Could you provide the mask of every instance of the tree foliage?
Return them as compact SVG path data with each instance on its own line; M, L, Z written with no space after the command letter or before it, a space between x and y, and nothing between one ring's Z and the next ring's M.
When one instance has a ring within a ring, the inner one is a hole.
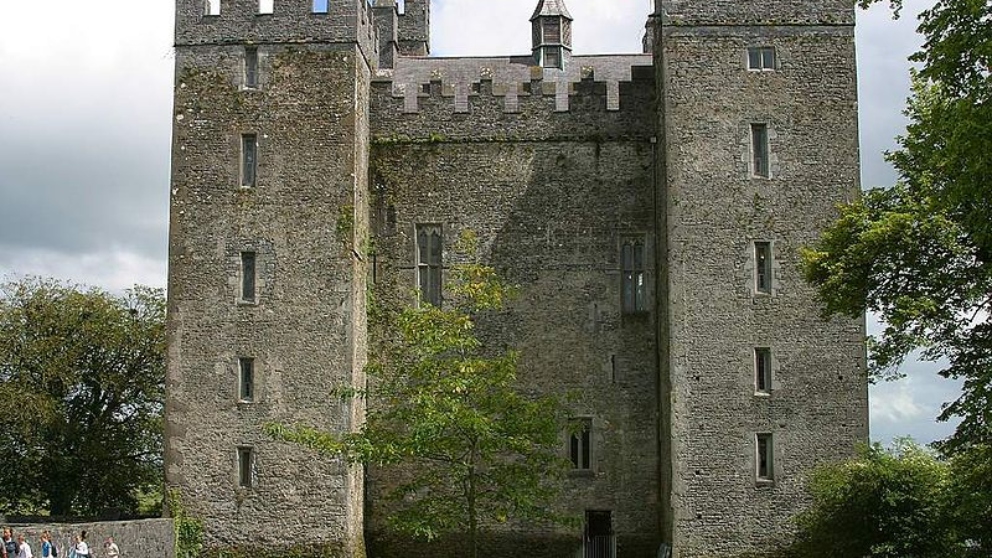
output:
M342 436L298 425L267 425L268 434L351 462L382 466L404 480L388 495L393 507L390 523L398 532L429 540L448 534L465 534L475 557L479 532L495 524L524 519L554 521L560 519L550 510L568 462L561 455L561 436L565 429L566 415L561 397L537 396L523 392L517 382L518 353L487 347L476 330L477 321L498 313L513 290L501 281L492 267L472 262L453 266L444 309L426 303L394 313L379 310L374 356L367 368L371 388L367 391L344 387L340 393L344 398L365 397L369 403L366 422L358 432ZM475 235L464 235L458 249L469 257L475 253Z
M910 123L897 151L887 155L901 177L895 186L868 190L862 199L841 208L841 219L827 230L817 245L804 253L806 278L818 287L828 314L860 315L867 310L878 314L886 326L880 337L871 343L874 373L880 377L892 376L908 354L919 349L926 360L948 362L941 374L964 380L963 394L944 409L941 420L956 416L964 419L945 447L949 452L992 442L992 247L992 220L988 219L992 198L992 77L992 5L985 0L939 0L921 16L920 29L926 39L924 48L912 58L922 65L913 75L913 94L906 112Z
M102 514L112 510L127 513L137 512L138 489L161 483L162 421L165 369L165 303L162 291L138 286L121 296L94 289L86 290L50 280L27 279L0 284L0 487L0 506L6 513L47 513L58 516Z
M787 555L805 558L834 558L840 556L872 558L975 558L988 556L992 494L988 473L987 449L968 448L946 461L908 440L900 440L888 451L877 445L863 448L858 458L845 463L825 466L815 471L810 483L814 506L798 518L799 534L796 543Z

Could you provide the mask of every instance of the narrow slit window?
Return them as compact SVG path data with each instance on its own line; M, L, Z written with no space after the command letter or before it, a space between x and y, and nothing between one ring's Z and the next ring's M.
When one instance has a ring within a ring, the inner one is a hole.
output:
M756 437L756 476L759 481L774 481L774 456L773 439L771 434L758 434Z
M570 420L569 451L569 456L575 470L591 470L591 459L592 455L591 448L591 419L584 418Z
M256 252L241 252L241 270L242 274L241 289L241 299L245 302L254 302L256 298Z
M771 392L772 372L772 357L770 348L755 348L754 352L755 374L755 388L757 393L767 394Z
M439 307L441 306L442 296L442 233L440 225L418 225L416 242L417 246L417 264L418 282L421 301Z
M204 9L204 14L207 16L219 16L221 13L221 0L205 0Z
M251 488L254 484L254 452L252 447L238 447L237 452L238 480L239 487L246 488Z
M274 8L274 0L259 0L258 13L260 15L269 15L273 14Z
M776 51L774 47L748 47L748 69L758 71L774 71L776 68Z
M258 88L258 50L254 47L246 47L245 52L245 87L250 88Z
M622 284L623 312L628 313L638 313L646 311L645 253L645 242L641 239L625 239L622 244L621 250L622 270Z
M324 14L328 13L329 6L329 0L313 0L312 5L312 13L319 14Z
M752 175L767 178L770 176L769 154L769 143L768 128L767 124L760 123L751 124Z
M255 375L254 358L239 358L239 400L242 402L254 402L254 387Z
M257 158L258 153L257 138L256 134L246 134L242 136L242 187L254 187L256 184L258 163Z
M754 242L754 249L755 273L755 288L758 293L767 294L772 294L772 275L773 271L772 258L772 246L770 242Z

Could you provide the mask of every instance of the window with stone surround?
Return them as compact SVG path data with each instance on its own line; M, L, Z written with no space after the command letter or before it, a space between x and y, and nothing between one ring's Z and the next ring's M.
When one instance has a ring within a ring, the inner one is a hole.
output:
M753 177L770 178L769 142L768 125L764 123L753 123L750 125L751 147L751 173Z
M440 307L442 302L442 265L443 239L441 226L434 224L421 224L416 226L416 239L417 277L421 302Z
M772 383L772 354L770 348L762 347L754 349L755 387L756 394L770 394Z
M250 188L256 186L258 161L258 155L257 134L242 134L242 146L241 183L242 187Z
M754 262L755 292L763 294L772 294L773 288L773 258L772 243L765 241L758 241L754 243Z
M255 47L245 47L244 70L244 82L246 88L258 88L258 49Z
M317 14L324 14L328 13L329 6L328 8L329 0L313 0L312 5L312 13Z
M579 471L590 471L592 467L592 419L587 417L582 418L574 418L569 420L569 445L568 450L570 459L574 470Z
M257 273L256 266L256 253L251 251L241 252L241 302L256 302L256 277Z
M622 278L622 304L623 312L628 314L645 312L647 308L646 297L647 293L645 277L645 243L643 238L627 238L622 241L621 250Z
M238 359L239 367L239 401L243 403L250 403L254 401L255 363L253 358L243 357Z
M221 0L205 0L204 5L204 16L219 16L221 13Z
M775 476L774 465L774 447L772 434L768 433L760 433L755 436L756 446L756 478L759 483L765 483L774 481Z
M767 46L757 46L747 48L748 60L748 69L754 71L774 71L776 68L776 52L775 47Z
M550 68L561 69L562 65L562 48L555 46L547 46L542 48L543 67Z
M248 446L237 447L237 470L238 486L242 488L252 488L255 483L255 457L253 448Z

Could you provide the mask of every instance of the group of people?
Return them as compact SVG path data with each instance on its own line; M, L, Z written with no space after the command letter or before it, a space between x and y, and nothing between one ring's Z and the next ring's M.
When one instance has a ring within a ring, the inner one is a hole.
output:
M18 534L15 540L12 528L4 527L2 533L2 544L0 544L0 558L34 558L31 547L23 534ZM67 555L63 555L62 558L93 558L97 556L96 549L90 546L87 541L87 533L84 529L79 535L74 536L72 545L69 549ZM45 529L40 537L41 558L60 558L60 550L53 540L49 531ZM108 537L104 544L104 558L120 558L120 550L112 537Z

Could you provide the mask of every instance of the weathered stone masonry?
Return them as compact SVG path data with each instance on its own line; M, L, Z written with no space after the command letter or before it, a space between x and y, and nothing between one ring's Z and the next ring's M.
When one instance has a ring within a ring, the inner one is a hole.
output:
M574 411L592 422L592 463L568 479L561 505L576 514L609 511L617 557L654 557L663 542L680 558L729 557L764 549L789 537L791 516L808 502L802 485L812 466L848 456L868 436L863 322L821 320L812 293L798 275L798 253L859 189L852 1L659 0L648 21L650 53L615 56L572 55L570 15L561 0L540 0L534 13L535 53L516 57L429 58L429 1L408 0L401 15L392 0L330 0L327 14L312 14L310 0L276 0L274 14L258 16L254 0L222 0L219 16L204 16L202 0L178 0L176 90L170 247L167 482L181 490L190 512L205 519L209 545L312 543L346 556L378 556L463 556L457 540L426 546L399 540L384 530L381 491L392 479L314 458L309 452L265 439L260 430L267 421L292 421L343 432L361 423L363 408L326 397L337 383L364 385L366 292L373 280L381 302L408 305L417 284L415 227L440 225L444 241L443 264L454 263L453 243L465 229L478 233L484 257L521 289L512 306L483 326L493 342L520 349L522 388L582 393ZM591 544L581 529L516 527L486 539L486 556L579 556ZM644 311L624 312L622 246L643 245ZM773 256L770 294L758 292L754 242L768 242ZM754 176L753 124L767 128L768 176ZM756 348L771 352L770 390L757 393L754 354ZM257 138L257 180L244 187L244 136ZM255 254L255 297L242 301L242 253ZM254 361L254 394L249 402L239 396L239 358ZM774 47L775 66L759 72L749 68L748 47ZM258 87L245 87L246 46L258 52ZM250 486L243 486L239 450L251 450ZM771 439L770 465L759 460L758 435Z

